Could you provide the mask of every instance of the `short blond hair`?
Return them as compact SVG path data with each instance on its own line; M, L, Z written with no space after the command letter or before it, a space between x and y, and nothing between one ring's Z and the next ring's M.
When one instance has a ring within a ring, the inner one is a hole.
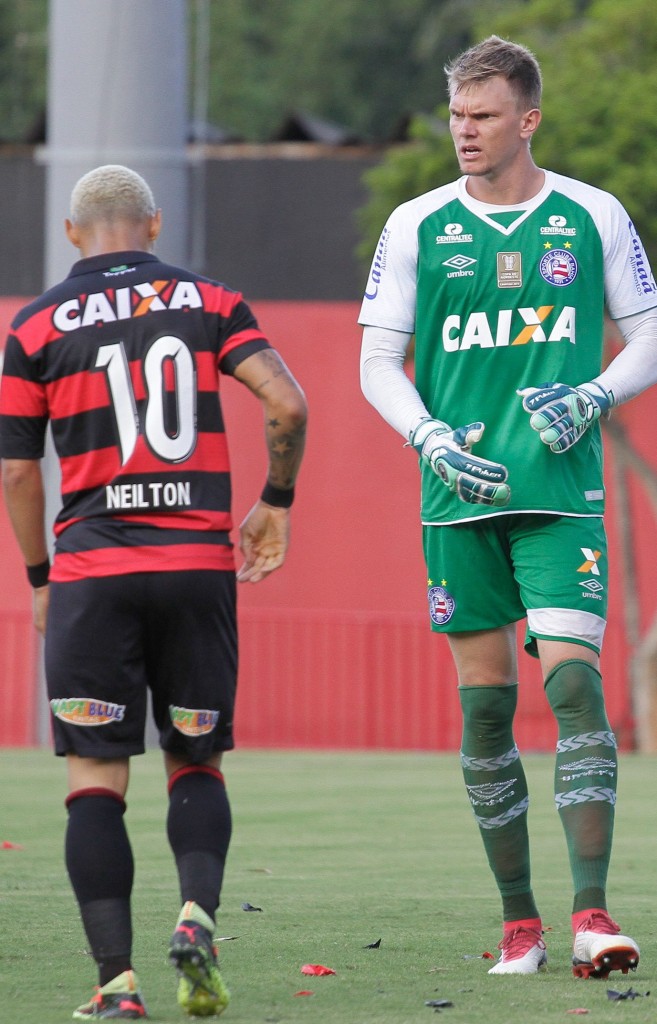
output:
M70 218L73 224L83 227L98 221L111 222L121 220L141 222L153 216L157 211L152 191L143 177L126 166L109 164L95 168L81 177L73 188L70 201Z
M501 76L507 80L516 93L519 101L527 110L540 107L542 88L542 82L539 64L534 54L522 45L492 35L480 43L468 49L445 67L450 97L459 90L470 85L482 82L496 76Z

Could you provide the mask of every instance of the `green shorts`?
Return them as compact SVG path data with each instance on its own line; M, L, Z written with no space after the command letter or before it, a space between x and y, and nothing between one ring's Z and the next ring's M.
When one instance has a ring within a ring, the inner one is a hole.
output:
M525 646L531 654L536 654L536 639L575 641L600 652L606 623L608 573L606 537L602 518L561 516L540 513L499 515L446 526L424 526L423 531L424 554L428 572L428 596L431 627L434 631L449 633L494 629L527 617L527 634Z

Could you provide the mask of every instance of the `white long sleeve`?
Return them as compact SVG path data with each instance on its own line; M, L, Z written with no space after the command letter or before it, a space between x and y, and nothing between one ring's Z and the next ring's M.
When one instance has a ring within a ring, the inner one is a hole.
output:
M620 318L616 322L626 342L625 346L602 373L594 379L594 383L600 384L607 392L611 392L616 405L627 401L657 382L657 307L646 311Z
M360 366L361 388L366 398L387 422L407 440L421 419L430 416L416 389L404 370L405 357L412 335L407 333L379 327L365 326L363 332Z
M364 326L360 364L361 388L366 398L386 421L406 439L422 419L430 415L404 368L405 358L412 334L380 327ZM616 322L625 340L625 346L602 373L593 379L607 391L612 393L616 405L626 402L657 382L657 307L649 310L618 319Z

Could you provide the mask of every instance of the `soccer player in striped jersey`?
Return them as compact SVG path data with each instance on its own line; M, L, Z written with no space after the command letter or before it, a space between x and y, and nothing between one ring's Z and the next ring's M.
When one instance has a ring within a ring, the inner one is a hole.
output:
M532 893L527 828L528 788L513 733L517 688L516 623L527 618L526 649L540 658L547 699L559 725L554 795L566 837L573 884L574 974L587 977L636 968L640 949L608 916L606 889L616 800L617 744L606 714L599 664L606 615L607 569L600 418L657 381L657 289L641 241L624 207L610 194L536 166L530 144L540 122L541 76L537 60L525 48L493 36L460 55L448 69L451 132L462 176L396 208L385 226L374 257L360 315L363 332L361 376L365 396L418 453L421 472L423 535L432 630L446 633L457 671L463 716L461 762L467 791L503 903L501 955L490 974L534 974L547 960L540 915ZM605 306L625 337L625 347L602 372ZM403 370L411 336L415 336L415 382Z
M162 221L148 183L128 167L109 165L90 170L74 187L65 233L81 255L66 279L25 307L15 318L7 343L0 395L0 452L6 504L34 592L35 624L45 636L45 664L56 754L68 759L66 865L99 975L98 994L73 1013L76 1018L140 1019L147 1014L132 964L131 894L134 870L130 841L123 820L131 756L143 752L148 689L164 755L169 797L167 833L178 871L182 909L170 943L170 958L178 973L178 1003L191 1015L219 1014L230 998L217 967L213 936L231 830L231 814L221 769L222 752L231 748L237 662L236 580L258 583L283 564L288 546L290 509L303 452L307 410L304 395L278 354L269 344L240 293L190 271L163 263L152 252ZM230 470L219 392L221 375L233 375L259 399L264 414L269 473L263 491L239 529L244 563L236 574L232 544ZM41 464L48 423L61 468L62 507L56 519L54 560L49 564Z

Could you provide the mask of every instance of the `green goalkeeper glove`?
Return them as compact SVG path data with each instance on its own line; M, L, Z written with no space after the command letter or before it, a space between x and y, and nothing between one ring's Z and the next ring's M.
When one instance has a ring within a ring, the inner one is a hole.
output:
M530 387L519 389L517 393L523 397L523 408L530 414L530 426L538 432L542 441L555 453L561 453L571 448L597 419L609 413L613 403L613 395L596 383L586 383L575 388L559 383L546 383L536 388Z
M477 422L452 430L446 423L427 417L410 434L409 443L430 466L452 493L466 503L505 506L509 501L511 492L507 482L508 473L505 466L470 454L471 447L480 440L484 430L484 423Z

